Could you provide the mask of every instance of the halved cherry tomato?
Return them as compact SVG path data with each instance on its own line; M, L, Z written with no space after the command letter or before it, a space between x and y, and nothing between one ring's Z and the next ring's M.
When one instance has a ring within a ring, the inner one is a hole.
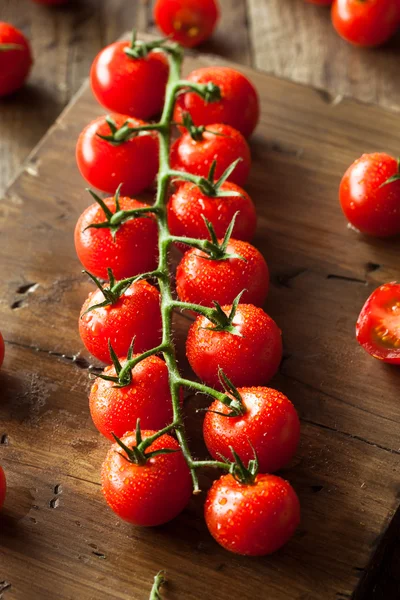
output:
M219 12L217 4L215 0L157 0L154 9L154 18L160 30L167 36L187 47L193 47L198 45L208 39L211 35L215 27L219 17Z
M107 502L113 511L121 518L135 525L144 526L156 526L167 522L176 517L187 506L192 494L192 486L190 473L179 445L175 439L168 435L162 435L148 447L148 452L171 448L174 452L166 454L160 454L150 458L142 466L128 461L126 454L116 443L111 446L102 467L102 488ZM136 435L128 432L121 441L130 448L136 445ZM142 434L143 440L152 435L155 431L145 430Z
M400 167L398 161L385 153L373 153L363 155L350 166L343 177L340 185L339 196L343 212L352 225L362 233L382 237L400 234Z
M368 299L362 309L357 322L356 329L357 340L366 351L374 357L383 362L400 365L400 284L392 282L383 285L376 289Z
M237 335L226 331L218 331L214 329L214 325L204 316L199 316L189 330L186 346L186 354L190 364L197 376L210 386L220 388L219 373L220 367L234 385L241 387L266 384L278 370L282 355L282 347L281 332L273 319L266 314L261 308L245 304L239 304L236 311L232 324L237 331ZM231 306L221 307L227 316L231 312Z
M332 6L332 21L334 27L341 37L352 44L369 47L381 45L389 39L396 31L400 24L400 4L399 0L335 0Z
M216 541L227 550L241 555L258 556L273 553L285 544L292 537L300 522L300 507L298 497L289 483L281 478L273 475L258 474L253 485L239 483L230 473L214 482L207 495L205 506L205 517L208 529Z
M131 371L132 383L123 387L117 387L113 381L97 378L92 387L89 398L90 411L94 423L98 430L106 437L112 440L114 434L120 437L128 431L134 430L138 419L144 428L159 430L171 423L173 417L168 369L165 362L157 356L151 356L138 363ZM114 366L107 366L103 373L107 376L116 377L116 371ZM120 361L122 368L126 363L126 358Z
M0 97L8 95L14 92L20 88L28 77L33 61L29 42L21 31L9 24L4 22L0 22Z
M189 112L195 125L209 125L215 123L223 123L231 126L238 130L246 137L250 136L259 121L259 103L257 91L251 82L240 72L227 67L207 67L195 70L186 78L190 81L199 84L205 84L212 82L220 88L222 99L219 101L207 103L194 92L189 92L178 97L175 112L175 122L183 122L183 112Z
M254 458L254 450L258 459L260 473L272 473L286 466L295 454L298 445L300 434L300 422L295 408L285 395L273 389L264 387L245 387L238 390L245 413L237 416L231 416L231 408L216 400L211 405L205 417L203 429L205 443L212 457L219 461L221 455L227 457L231 456L231 446L245 464Z
M144 58L132 58L127 55L124 50L130 47L130 43L122 41L111 44L103 49L94 60L90 74L92 90L98 102L110 111L142 119L147 119L153 117L162 111L169 70L166 57L161 52L151 52Z
M94 275L103 279L108 277L107 269L111 268L116 279L122 279L154 270L157 264L158 246L158 233L156 219L151 215L129 220L123 223L116 232L114 239L109 228L87 228L92 224L101 223L107 221L103 210L99 204L94 203L83 212L78 220L75 230L75 246L78 257L85 269ZM133 199L122 196L119 200L121 210L133 210L147 205ZM103 201L112 212L116 212L115 198L108 198Z
M0 465L0 509L1 509L4 503L5 498L6 494L6 486L7 488L5 474L3 469Z
M79 323L79 332L82 340L88 351L102 362L110 363L110 356L108 344L110 340L116 355L122 357L127 355L131 342L135 337L134 348L135 352L143 352L159 345L161 341L161 328L160 295L157 289L146 281L133 282L116 303L86 312L91 307L104 302L104 297L100 289L90 293L83 306Z
M237 159L241 159L227 180L241 186L246 183L250 169L251 159L249 146L242 134L232 127L222 124L211 124L197 139L193 139L189 132L185 132L171 147L171 168L200 176L207 177L212 163L216 161L215 179L219 179L228 167Z
M144 121L120 115L113 115L110 122L120 131L127 128L126 139L120 142L104 140L104 137L114 137L105 117L99 117L90 123L81 133L78 139L76 150L76 156L78 167L82 175L90 185L104 192L113 193L121 183L121 194L128 196L135 196L151 186L155 179L158 169L158 144L157 135L146 132L141 132L129 135L129 129L145 125Z

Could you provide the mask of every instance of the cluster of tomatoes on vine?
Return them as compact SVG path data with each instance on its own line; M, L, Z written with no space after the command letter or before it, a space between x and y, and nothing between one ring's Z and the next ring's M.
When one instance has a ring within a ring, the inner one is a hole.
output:
M256 210L250 197L242 187L248 177L251 159L246 137L253 132L259 117L258 95L249 80L240 72L223 66L194 70L187 78L188 91L177 96L173 120L181 132L170 148L168 160L173 178L165 213L170 237L183 254L176 271L176 307L199 313L187 336L186 354L193 371L205 385L196 388L211 390L215 399L204 418L204 442L216 463L230 472L216 481L206 497L205 518L211 533L225 548L243 554L265 554L275 551L291 537L299 523L299 502L291 485L273 473L287 465L295 453L299 441L300 425L296 409L282 393L264 386L277 371L282 357L281 333L275 322L262 309L270 284L267 264L259 251L249 243L256 230ZM157 525L173 518L187 505L192 493L190 471L177 440L171 434L174 415L171 394L171 372L160 354L165 333L160 310L160 291L149 280L159 277L159 230L151 206L131 197L152 186L159 167L159 140L157 131L147 131L148 120L162 111L169 72L168 62L156 43L144 44L133 38L132 42L116 42L99 53L91 68L91 87L98 101L114 113L95 119L80 134L75 155L81 173L92 186L112 195L104 200L92 191L95 202L83 212L75 228L75 245L80 261L98 287L85 301L79 321L80 336L92 355L109 364L95 381L90 392L90 410L95 425L104 436L115 441L101 469L103 490L110 507L121 517L137 525ZM218 90L217 97L207 101L205 90ZM211 465L212 461L198 461L198 465Z

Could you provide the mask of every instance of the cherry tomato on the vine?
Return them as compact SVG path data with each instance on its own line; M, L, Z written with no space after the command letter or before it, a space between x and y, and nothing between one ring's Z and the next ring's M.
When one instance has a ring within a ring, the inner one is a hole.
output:
M120 437L128 431L134 430L139 417L142 428L160 430L171 422L173 418L168 369L165 362L157 356L151 356L138 363L132 370L132 379L129 385L122 387L116 387L114 382L97 378L92 387L89 398L90 411L94 423L98 430L107 438L113 439L112 433ZM103 373L107 376L116 377L116 371L114 366L107 366ZM124 367L126 360L121 360L121 366Z
M256 213L254 205L249 195L240 187L230 182L226 182L221 186L221 190L239 192L240 196L214 197L207 196L193 183L187 182L179 187L169 200L168 207L168 223L172 235L205 239L210 237L202 215L212 224L215 230L217 237L222 238L235 214L239 211L233 231L233 236L237 239L248 241L253 238L256 228Z
M205 253L197 249L193 248L186 252L178 267L176 276L178 297L181 301L199 304L212 307L215 300L222 305L231 304L241 291L245 289L240 302L262 306L267 296L269 285L269 273L267 265L261 253L254 247L246 242L230 239L225 253L239 255L241 258L212 259Z
M242 186L246 183L251 165L251 158L249 146L242 134L230 126L222 124L210 124L199 139L193 139L189 132L185 132L171 147L171 168L201 176L206 177L214 160L216 161L215 179L219 179L226 169L237 159L241 159L227 180Z
M215 123L223 123L231 126L238 130L246 137L250 136L259 121L259 101L257 92L253 85L242 73L228 67L208 67L195 70L186 79L197 84L206 84L211 82L219 87L222 97L220 101L207 103L194 92L188 92L178 97L174 117L176 122L182 122L182 116L185 111L189 113L195 125L209 125Z
M194 47L206 40L210 37L215 27L219 17L219 11L216 0L157 0L154 9L154 18L158 26L163 33L184 46L189 47Z
M374 357L384 362L392 364L400 365L400 284L392 282L383 285L376 289L368 299L362 309L357 322L356 329L357 340L364 349Z
M110 356L108 342L110 341L117 356L123 357L127 355L131 341L135 338L134 351L138 353L148 350L160 344L161 340L161 328L160 295L157 289L146 281L133 282L115 304L97 308L85 313L90 307L104 302L104 297L100 289L90 293L83 306L79 323L79 332L82 340L88 351L102 362L110 363Z
M104 192L113 193L122 182L121 193L128 196L133 196L150 187L154 181L158 170L158 141L155 133L140 132L133 135L129 133L129 128L138 127L144 125L144 121L119 115L112 115L111 125L116 126L119 131L127 130L126 139L119 142L105 140L104 137L114 137L105 117L99 117L90 123L81 133L78 139L76 150L76 156L78 167L82 175L90 185ZM127 128L122 129L127 122Z
M90 74L92 90L98 102L111 111L122 114L142 119L147 119L155 116L162 111L169 68L167 60L161 52L151 52L144 58L133 58L128 56L124 50L130 48L130 43L122 41L111 44L103 49L94 60Z
M106 217L100 205L94 203L83 212L78 221L75 230L75 246L78 257L85 269L94 275L103 279L107 279L107 269L111 268L116 279L122 279L154 270L157 264L158 246L158 233L156 220L150 215L138 218L131 219L121 224L114 238L109 228L87 228L92 224L106 222ZM133 210L147 205L136 200L121 196L119 200L121 210ZM115 198L107 198L104 202L112 212L116 212Z
M259 464L259 470L263 473L272 473L286 466L295 454L298 445L300 434L300 422L295 408L286 396L274 389L263 387L248 387L238 389L245 412L241 415L235 416L222 416L230 414L231 409L217 400L213 402L205 416L203 429L205 442L212 457L219 461L221 455L227 457L231 455L231 446L246 465L253 458L255 450Z
M214 482L207 495L205 506L205 517L208 528L211 534L218 543L227 550L241 555L258 556L273 553L281 547L292 537L300 522L300 507L298 497L289 483L281 478L273 475L258 474L253 485L241 484L230 474L223 476Z
M162 435L151 444L147 451L152 452L163 449L173 449L172 453L157 455L148 459L145 464L139 465L128 461L125 453L116 442L112 445L102 466L102 488L107 502L113 511L121 518L135 525L144 526L157 526L172 520L187 506L192 494L192 486L190 473L178 443L175 439L168 435ZM136 435L128 432L121 440L128 447L136 446ZM142 434L143 440L152 435L155 431L143 430Z
M213 329L213 324L204 316L199 316L189 330L186 346L186 354L190 364L197 376L210 386L220 388L220 383L218 373L220 367L227 377L237 386L254 386L266 384L277 371L282 357L282 345L281 332L274 320L270 317L260 308L247 304L239 304L232 323L236 330L238 335L225 331L217 331ZM222 306L223 310L227 316L231 310L231 306Z
M8 95L16 91L22 86L29 74L33 62L30 45L23 33L10 24L0 21L0 97Z
M0 331L0 368L2 365L4 360L5 348L3 336L2 335Z
M6 494L6 479L4 471L2 467L0 465L0 511L2 507L3 506Z
M334 27L341 37L347 41L356 45L369 47L381 45L389 39L396 31L400 24L400 5L399 0L335 0L332 6L332 22Z
M363 233L380 237L385 237L400 234L400 168L397 160L384 153L373 153L363 155L348 168L340 184L339 196L343 212L352 225Z

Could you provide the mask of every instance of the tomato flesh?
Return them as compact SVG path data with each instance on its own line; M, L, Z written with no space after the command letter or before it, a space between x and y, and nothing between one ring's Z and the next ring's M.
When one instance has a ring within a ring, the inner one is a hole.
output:
M392 364L400 365L400 284L396 283L388 283L381 286L373 292L366 302L359 316L356 327L356 333L357 339L361 346L371 355L381 361Z

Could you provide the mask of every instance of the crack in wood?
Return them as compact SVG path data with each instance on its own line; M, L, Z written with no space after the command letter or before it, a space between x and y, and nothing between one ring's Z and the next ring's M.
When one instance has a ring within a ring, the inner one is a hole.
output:
M8 581L4 580L0 582L0 598L3 598L3 593L6 591L11 589L12 585Z
M5 433L1 435L0 440L0 445L3 445L8 446L9 444L9 438L8 434Z
M331 279L340 280L353 283L357 283L365 285L368 285L368 281L354 277L349 276L345 276L334 274L328 274L326 278Z
M47 354L50 356L55 357L61 359L68 364L71 363L83 370L88 370L101 372L103 367L99 367L90 363L83 357L78 354L71 356L56 351L44 349L36 346L33 346L6 339L4 340L6 344L24 349Z

